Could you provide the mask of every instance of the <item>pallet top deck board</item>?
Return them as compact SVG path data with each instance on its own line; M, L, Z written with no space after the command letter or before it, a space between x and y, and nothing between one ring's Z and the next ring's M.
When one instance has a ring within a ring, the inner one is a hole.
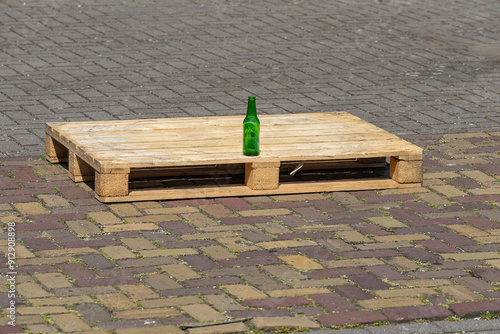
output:
M261 123L261 155L257 157L247 157L242 154L242 123L244 116L199 117L85 122L47 123L46 132L99 170L108 170L112 168L137 168L254 162L255 161L290 161L363 158L389 156L422 156L422 149L354 116L344 112L266 115L259 116Z

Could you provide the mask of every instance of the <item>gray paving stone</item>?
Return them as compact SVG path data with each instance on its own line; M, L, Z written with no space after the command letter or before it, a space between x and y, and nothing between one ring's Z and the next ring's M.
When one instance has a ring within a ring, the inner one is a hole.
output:
M394 133L430 133L498 130L499 83L495 80L498 73L495 63L500 54L496 39L498 4L493 2L487 6L478 1L444 1L437 4L431 1L345 2L320 1L313 3L217 1L207 4L194 2L158 3L142 0L129 3L105 1L98 5L82 2L78 6L52 1L48 7L39 2L2 2L1 20L11 29L0 34L3 46L0 56L1 100L6 102L0 109L3 124L47 122L49 114L60 115L61 120L95 120L143 118L146 113L155 117L176 116L228 115L240 113L247 95L258 95L263 113L347 110ZM76 119L64 114L85 106L93 106L92 111L84 112ZM228 93L232 97L221 106L219 97ZM9 150L4 153L10 156L21 154L19 150ZM276 99L287 99L287 103L272 103ZM42 145L43 138L28 140ZM16 113L29 100L30 106ZM393 114L402 110L406 111L400 115Z

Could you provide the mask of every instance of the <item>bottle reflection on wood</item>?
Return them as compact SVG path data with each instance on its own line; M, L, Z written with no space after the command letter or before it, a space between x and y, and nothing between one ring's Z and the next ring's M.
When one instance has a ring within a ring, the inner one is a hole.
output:
M247 113L245 118L243 122L243 154L249 156L255 156L259 155L260 151L259 143L260 129L260 122L257 116L256 104L254 96L250 96L248 99Z

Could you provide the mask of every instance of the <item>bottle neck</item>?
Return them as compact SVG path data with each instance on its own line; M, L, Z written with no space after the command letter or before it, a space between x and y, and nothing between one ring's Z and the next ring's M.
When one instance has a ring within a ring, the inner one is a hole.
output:
M247 112L246 116L257 117L257 113L256 106L255 97L249 97L248 101Z

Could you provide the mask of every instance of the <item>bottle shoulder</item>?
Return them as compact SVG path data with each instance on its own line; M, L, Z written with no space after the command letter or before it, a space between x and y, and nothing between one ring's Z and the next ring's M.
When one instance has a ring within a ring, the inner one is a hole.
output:
M257 116L247 116L243 121L243 123L260 123L260 121Z

